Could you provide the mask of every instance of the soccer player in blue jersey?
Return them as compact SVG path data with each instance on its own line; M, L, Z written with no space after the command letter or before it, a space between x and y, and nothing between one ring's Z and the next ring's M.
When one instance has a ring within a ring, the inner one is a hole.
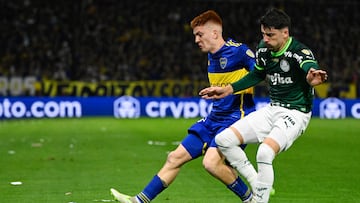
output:
M290 36L289 31L291 23L290 17L286 13L281 10L272 8L266 12L266 14L260 18L261 30L263 37L258 46L256 53L256 64L254 70L238 81L223 87L210 87L200 91L203 98L212 99L226 98L233 93L253 86L268 78L268 82L270 87L270 104L250 114L243 119L239 120L216 136L215 141L218 145L218 147L230 163L235 165L247 159L246 155L238 145L250 143L260 143L256 156L258 173L257 179L253 190L255 194L252 202L261 203L268 203L274 179L274 171L272 163L276 155L289 149L295 141L305 130L310 122L314 92L314 86L318 85L327 80L327 75L326 71L320 69L318 64L311 50L296 39ZM237 167L242 175L244 168Z
M172 183L180 171L181 166L188 162L203 155L203 166L210 174L222 182L244 202L248 202L252 197L252 191L238 176L236 172L233 168L226 164L224 157L219 151L214 141L214 136L255 109L253 98L253 89L250 88L245 90L237 92L224 98L213 100L213 107L208 117L201 119L188 129L188 134L177 148L169 154L165 163L158 173L153 177L145 188L139 193L133 197L123 194L112 188L111 192L115 199L123 203L149 203L160 193ZM196 17L191 21L191 25L195 38L195 42L203 52L208 53L208 77L211 86L224 86L236 81L246 75L248 71L253 69L255 62L253 53L245 44L239 43L231 39L225 41L222 34L222 20L218 14L213 10L209 10ZM241 163L241 167L248 168L249 173L243 175L250 183L255 181L257 175L255 170L248 160Z

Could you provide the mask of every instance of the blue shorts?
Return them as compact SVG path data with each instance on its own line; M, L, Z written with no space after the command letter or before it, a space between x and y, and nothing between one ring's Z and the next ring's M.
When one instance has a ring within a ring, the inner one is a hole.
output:
M214 121L209 118L203 118L193 125L188 129L188 136L184 138L181 144L185 147L185 149L189 152L193 159L203 155L209 147L217 147L214 139L216 135L239 119L232 118L218 122L220 120Z

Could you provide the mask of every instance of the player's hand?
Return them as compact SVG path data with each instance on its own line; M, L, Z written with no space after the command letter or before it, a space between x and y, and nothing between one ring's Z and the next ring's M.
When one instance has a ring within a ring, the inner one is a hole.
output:
M224 87L209 87L204 89L199 92L199 95L204 99L218 99L223 98L233 93L233 89L231 85L228 85Z
M315 86L320 84L326 81L328 78L327 72L323 70L317 70L313 68L311 68L308 72L306 77L307 81L311 86Z

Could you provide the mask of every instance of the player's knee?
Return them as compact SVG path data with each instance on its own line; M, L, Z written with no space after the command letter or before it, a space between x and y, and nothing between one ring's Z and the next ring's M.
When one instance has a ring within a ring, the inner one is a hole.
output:
M204 158L202 162L202 164L206 171L210 172L211 173L213 172L216 166L216 163L215 163L210 160Z
M172 151L168 154L167 159L167 163L172 165L176 165L179 161L180 160L180 156L179 153L175 152L177 151Z
M176 168L179 167L186 162L191 159L190 155L187 155L183 153L185 152L181 152L177 150L174 150L169 153L167 157L166 163L172 167L172 168Z
M224 130L219 134L215 137L215 142L219 147L224 148L228 148L232 146L238 145L239 143L239 141L237 137L231 129L228 128Z
M220 173L218 172L223 173L223 170L219 169L224 165L224 163L222 159L207 158L205 156L202 163L205 170L212 175L216 177L219 177Z
M202 164L206 171L210 172L210 173L215 170L218 164L219 164L219 160L211 158L207 156L204 156L202 163Z
M257 152L256 159L258 163L272 164L272 160L273 161L275 157L275 153L274 151L269 145L262 143L259 147Z

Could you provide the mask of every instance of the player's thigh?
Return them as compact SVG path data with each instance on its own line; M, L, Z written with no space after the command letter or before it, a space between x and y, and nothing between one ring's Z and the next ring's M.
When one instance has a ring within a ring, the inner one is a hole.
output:
M284 151L288 149L294 142L305 130L306 129L311 117L311 113L305 113L295 110L293 110L285 109L277 118L271 131L268 137L272 138L274 140L278 143L280 147L280 151Z
M221 124L219 127L219 122L214 122L209 119L200 119L200 120L192 125L188 130L188 136L183 139L182 144L189 153L193 159L194 159L205 154L206 150L211 146L214 138L216 134L215 133L216 130L221 128Z
M169 153L167 162L172 163L178 165L180 165L186 162L191 160L192 158L191 154L188 151L181 143L177 148Z
M269 115L268 110L264 107L252 113L239 120L232 125L240 134L243 139L243 143L247 144L250 143L258 143L260 142L267 136L271 129L271 125L269 121Z
M203 155L207 149L209 144L208 142L204 141L198 136L195 134L188 134L187 137L185 137L181 143L181 144L184 148L190 155L192 158L193 159L198 158L198 157Z

